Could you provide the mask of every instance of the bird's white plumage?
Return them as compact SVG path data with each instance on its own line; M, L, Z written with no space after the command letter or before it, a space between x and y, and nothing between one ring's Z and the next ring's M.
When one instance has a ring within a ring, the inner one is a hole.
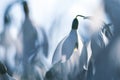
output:
M68 36L63 39L58 45L54 53L52 61L53 63L54 64L60 61L63 62L64 62L69 59L73 52L75 47L78 42L78 37L77 33L78 35L77 30L71 30L71 31Z

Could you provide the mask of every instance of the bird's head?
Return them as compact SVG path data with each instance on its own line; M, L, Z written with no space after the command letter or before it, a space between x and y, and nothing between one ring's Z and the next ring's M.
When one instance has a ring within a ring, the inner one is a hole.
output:
M82 17L84 19L88 19L90 18L82 15L77 15L74 19L72 23L72 29L77 30L78 28L79 22L77 18L78 17Z
M29 10L28 5L26 1L23 1L22 3L24 12L27 17L29 14Z

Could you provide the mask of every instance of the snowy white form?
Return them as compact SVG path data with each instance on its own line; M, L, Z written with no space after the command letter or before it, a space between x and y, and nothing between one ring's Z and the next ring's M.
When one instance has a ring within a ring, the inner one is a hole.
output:
M76 80L78 77L78 79L85 78L85 74L88 69L88 65L91 55L91 49L90 47L91 43L89 42L85 44L83 41L83 39L79 34L77 28L78 30L78 23L77 16L73 21L72 28L68 36L67 36L61 40L61 41L58 45L55 51L53 58L53 66L46 74L46 79L49 80L56 80L54 79L61 80L67 80L71 79L72 80ZM78 16L85 18L83 19L88 19L88 17L85 17L81 15ZM50 75L52 76L49 76Z
M82 44L82 42L79 42L78 37L79 37L78 34L77 30L78 26L78 21L76 17L73 21L72 27L71 31L68 36L65 37L58 45L55 51L53 56L52 63L54 64L60 61L63 62L67 61L71 56L73 52L74 54L74 50L76 47L79 51L79 46L83 46L78 44Z

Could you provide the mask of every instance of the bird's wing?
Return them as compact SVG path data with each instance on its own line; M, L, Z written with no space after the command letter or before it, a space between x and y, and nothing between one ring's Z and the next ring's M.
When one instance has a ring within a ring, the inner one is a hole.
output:
M71 31L71 32L67 38L64 42L62 48L62 57L63 55L66 59L67 61L69 59L74 51L74 48L77 47L78 43L77 32L75 31Z
M62 46L67 37L66 37L62 40L61 40L56 49L53 56L52 60L52 64L54 64L60 61L62 55L62 51L60 50L62 50Z

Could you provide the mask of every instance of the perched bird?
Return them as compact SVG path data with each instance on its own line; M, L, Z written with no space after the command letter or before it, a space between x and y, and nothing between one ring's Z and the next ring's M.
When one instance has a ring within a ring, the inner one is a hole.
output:
M46 73L45 80L78 80L83 79L81 80L85 79L86 75L88 56L87 51L88 51L87 47L89 46L90 48L90 43L88 44L84 44L82 39L79 35L77 31L78 27L78 23L77 16L73 21L72 25L72 29L68 36L63 39L58 45L55 51L53 58L53 67Z
M62 40L61 40L56 49L53 56L52 63L54 64L60 61L63 62L67 61L71 56L75 48L79 49L78 48L78 44L79 46L78 39L78 31L77 33L78 25L78 21L76 17L73 21L72 26L71 32L70 32L68 36L67 36Z

